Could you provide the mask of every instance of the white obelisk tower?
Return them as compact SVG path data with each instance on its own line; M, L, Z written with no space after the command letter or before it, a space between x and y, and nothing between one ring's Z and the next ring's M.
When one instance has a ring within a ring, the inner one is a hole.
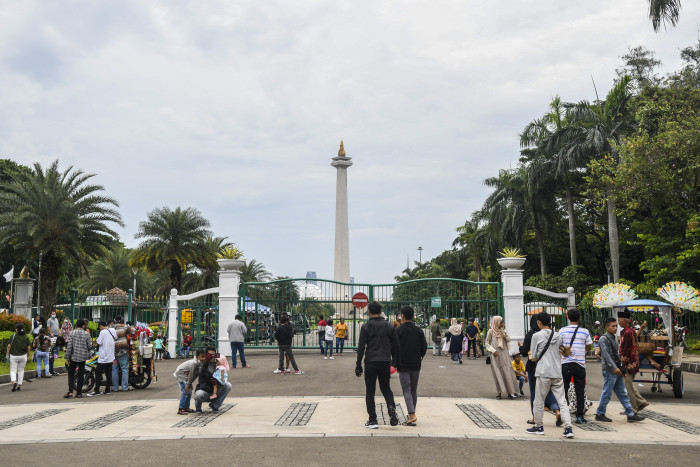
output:
M349 238L347 184L347 168L353 165L350 157L346 157L343 142L341 141L337 157L332 158L331 165L337 169L336 200L335 233L334 268L334 280L340 282L349 283L350 277Z

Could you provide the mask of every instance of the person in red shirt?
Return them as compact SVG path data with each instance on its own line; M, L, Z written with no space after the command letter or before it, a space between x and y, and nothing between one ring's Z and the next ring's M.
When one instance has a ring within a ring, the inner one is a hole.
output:
M325 345L325 329L327 325L323 315L319 315L319 321L317 326L318 334L319 346L321 351L321 355L326 356Z
M189 334L185 334L183 338L183 345L180 349L180 356L184 358L188 358L189 356L189 352L190 352L193 340L192 336Z
M633 383L634 377L639 372L639 358L636 334L634 329L630 326L631 312L626 309L618 314L618 321L622 328L620 339L621 341L619 350L622 363L626 366L627 371L623 376L625 384L629 397L631 406L636 413L648 406L649 404L641 395Z

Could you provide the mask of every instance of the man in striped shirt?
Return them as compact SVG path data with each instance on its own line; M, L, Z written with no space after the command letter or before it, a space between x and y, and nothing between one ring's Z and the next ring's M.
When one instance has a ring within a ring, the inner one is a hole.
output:
M585 360L586 353L590 350L593 343L589 331L585 328L579 326L580 317L580 313L576 308L568 309L567 315L570 325L560 329L561 343L562 347L568 348L570 351L568 355L562 354L562 374L567 402L569 386L573 377L574 388L576 395L576 417L575 424L588 423L584 417L585 405L584 407L585 397L586 363Z

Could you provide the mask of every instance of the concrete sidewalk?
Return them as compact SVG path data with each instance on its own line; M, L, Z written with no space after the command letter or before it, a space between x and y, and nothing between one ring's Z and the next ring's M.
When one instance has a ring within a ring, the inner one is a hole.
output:
M607 414L613 423L592 423L574 426L575 440L567 440L562 437L563 429L555 426L554 416L545 413L545 437L525 434L530 405L526 399L500 400L476 398L424 397L419 399L417 414L419 421L416 427L401 426L391 427L385 412L381 415L383 399L376 398L380 427L376 430L365 429L363 425L367 418L364 397L232 397L226 400L221 412L214 413L205 407L203 414L176 415L177 400L117 400L112 396L100 396L87 402L73 400L62 404L41 403L0 406L0 445L95 441L186 439L190 438L341 437L409 437L514 440L544 440L565 442L682 445L697 444L700 439L700 426L694 422L700 419L700 407L669 403L655 405L652 411L646 410L641 413L651 417L642 422L630 424L619 414L620 404L612 401ZM405 411L403 400L397 397L401 422ZM592 411L588 418L592 422Z

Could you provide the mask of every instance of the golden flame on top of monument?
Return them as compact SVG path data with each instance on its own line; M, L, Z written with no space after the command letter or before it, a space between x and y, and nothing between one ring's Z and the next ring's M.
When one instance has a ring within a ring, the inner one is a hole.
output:
M338 153L338 157L346 157L346 153L344 148L344 144L342 140L341 139L340 147Z

